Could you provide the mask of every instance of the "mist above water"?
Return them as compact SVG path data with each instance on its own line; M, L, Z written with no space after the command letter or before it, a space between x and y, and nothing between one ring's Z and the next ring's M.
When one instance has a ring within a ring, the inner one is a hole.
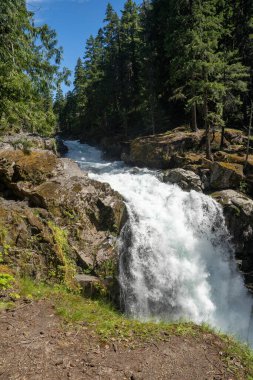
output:
M122 232L119 243L120 257L120 279L125 310L129 316L143 320L190 320L197 323L205 322L220 330L231 333L253 345L253 320L251 320L252 300L244 286L243 280L237 269L233 250L226 227L221 207L212 198L193 191L189 193L183 191L177 186L160 182L156 172L145 169L135 169L126 167L122 162L109 162L102 159L100 151L87 145L83 145L75 141L67 141L69 152L67 156L77 161L82 169L88 171L90 177L99 181L109 183L113 189L119 192L125 199L130 219Z

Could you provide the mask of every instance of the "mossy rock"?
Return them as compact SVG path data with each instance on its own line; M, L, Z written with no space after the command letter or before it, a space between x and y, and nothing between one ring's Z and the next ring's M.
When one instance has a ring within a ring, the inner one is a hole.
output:
M8 266L21 276L28 276L41 280L62 283L69 288L75 288L76 284L74 279L77 270L91 268L93 274L103 281L109 274L116 278L118 257L114 242L114 237L118 236L127 218L126 207L121 196L112 190L109 185L92 180L71 160L58 158L50 151L33 150L29 155L20 150L0 150L0 173L1 183L0 190L6 199L0 198L0 251L4 257L3 264ZM111 266L112 261L115 265Z
M9 181L9 182L26 181L36 184L42 183L46 179L52 177L57 165L57 157L52 153L48 151L33 151L28 155L20 150L8 151L0 151L0 179L6 182Z
M243 170L243 165L225 162L216 162L211 165L211 172L210 185L212 189L234 189L239 188L241 181L243 181L244 177Z
M161 134L137 138L130 143L130 153L126 157L127 162L139 166L146 166L154 168L160 168L165 169L171 167L171 159L174 154L188 152L194 150L198 151L201 147L201 143L204 136L204 131L192 132L186 127L181 127L165 133Z

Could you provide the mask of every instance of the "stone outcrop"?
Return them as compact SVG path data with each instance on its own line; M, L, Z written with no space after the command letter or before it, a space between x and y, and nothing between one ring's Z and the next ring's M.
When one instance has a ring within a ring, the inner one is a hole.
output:
M122 159L126 162L132 165L143 166L159 169L164 169L180 167L191 170L194 165L196 170L199 165L205 165L205 130L200 130L197 132L193 132L186 126L182 126L162 134L140 137L133 140L128 143L128 149L126 144L123 150ZM224 148L224 152L220 152L221 133L218 130L211 134L211 144L214 155L214 160L242 164L243 156L239 162L226 160L226 158L233 155L238 157L238 152L240 153L245 149L246 137L242 131L233 129L225 129ZM219 152L227 157L219 157Z
M126 219L126 208L120 195L112 190L108 184L103 184L90 179L75 163L67 159L59 158L51 151L32 148L29 153L19 149L5 149L0 150L0 249L3 259L2 265L7 266L11 271L45 280L62 281L69 286L75 286L75 276L77 272L89 274L100 279L100 287L104 287L109 291L107 278L115 278L117 273L117 250L115 246L115 238L119 233Z
M232 236L236 254L236 257L239 261L240 266L245 275L246 282L253 292L253 200L241 193L234 190L223 190L212 194L212 197L222 205L224 212L224 214L229 231Z
M203 129L193 133L187 126L182 126L162 134L140 137L128 142L121 143L121 159L130 165L166 170L179 168L194 172L199 176L203 184L203 191L208 192L216 190L235 189L242 191L253 197L253 155L249 154L247 166L245 164L246 157L245 153L247 138L241 130L231 129L226 129L225 132L223 150L220 150L221 137L221 133L217 131L211 134L211 144L213 155L213 161L207 160L205 150L205 133Z
M240 183L242 182L244 178L243 169L243 165L231 163L223 162L214 162L211 166L210 187L213 189L235 189L240 187Z
M176 154L182 153L193 150L198 150L202 143L204 136L204 132L202 131L195 133L189 131L184 127L180 127L166 133L157 135L142 137L136 139L130 142L129 154L124 153L122 159L130 164L142 167L145 166L152 168L163 169L171 168L171 158Z
M169 182L173 184L176 184L184 190L187 191L193 190L201 192L203 189L203 185L201 180L199 176L195 173L191 171L182 169L183 168L179 168L175 169L171 169L163 172L163 182Z
M22 150L28 153L30 151L33 149L39 149L48 150L56 152L57 150L57 144L61 145L60 140L49 137L43 137L36 134L30 133L20 132L22 133L12 135L8 135L1 137L0 144L0 149L10 149L10 148Z

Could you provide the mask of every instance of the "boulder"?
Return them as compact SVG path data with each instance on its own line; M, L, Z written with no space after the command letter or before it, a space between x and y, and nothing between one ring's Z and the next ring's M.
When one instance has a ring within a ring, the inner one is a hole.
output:
M130 144L129 154L124 153L122 159L128 163L131 164L142 167L147 166L151 168L166 169L171 167L170 161L172 156L176 153L181 153L200 148L204 135L204 131L192 132L185 127L180 127L166 133L138 138L133 140Z
M241 183L244 179L243 169L243 165L224 162L214 162L211 166L210 188L215 189L232 189L239 188Z
M202 192L203 186L203 185L201 180L199 176L195 173L191 171L182 169L183 168L176 168L178 169L173 169L165 171L163 175L163 182L169 182L173 184L176 184L184 190L187 191L193 190Z
M212 197L222 205L228 229L233 239L236 254L236 258L241 261L241 269L246 274L253 272L253 200L245 195L237 191L229 189L213 193ZM246 279L250 277L247 275ZM248 284L249 286L253 284Z

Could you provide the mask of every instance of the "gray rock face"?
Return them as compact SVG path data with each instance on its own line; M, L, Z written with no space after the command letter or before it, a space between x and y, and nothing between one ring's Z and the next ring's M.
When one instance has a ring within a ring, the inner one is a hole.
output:
M253 291L253 280L252 276L253 268L253 200L241 193L233 190L223 190L212 194L212 197L220 203L223 207L225 217L229 232L231 233L236 253L236 257L241 263L241 269L245 275L246 283Z
M191 171L182 169L180 168L175 168L177 169L173 169L165 171L163 177L163 182L169 182L173 184L176 184L184 190L187 191L193 190L197 191L202 192L203 186L202 182L199 176L195 173Z
M75 269L80 266L102 280L116 276L117 272L118 254L115 245L115 238L119 233L127 217L125 205L120 195L111 189L109 185L92 180L71 160L58 158L54 153L48 150L34 149L27 153L19 149L0 149L0 247L8 244L10 251L5 264L15 268L22 275L31 275L37 278L70 281L74 280ZM18 252L24 252L23 256L15 254ZM2 235L6 241L1 241ZM4 233L1 235L1 227ZM33 255L27 254L33 251Z

